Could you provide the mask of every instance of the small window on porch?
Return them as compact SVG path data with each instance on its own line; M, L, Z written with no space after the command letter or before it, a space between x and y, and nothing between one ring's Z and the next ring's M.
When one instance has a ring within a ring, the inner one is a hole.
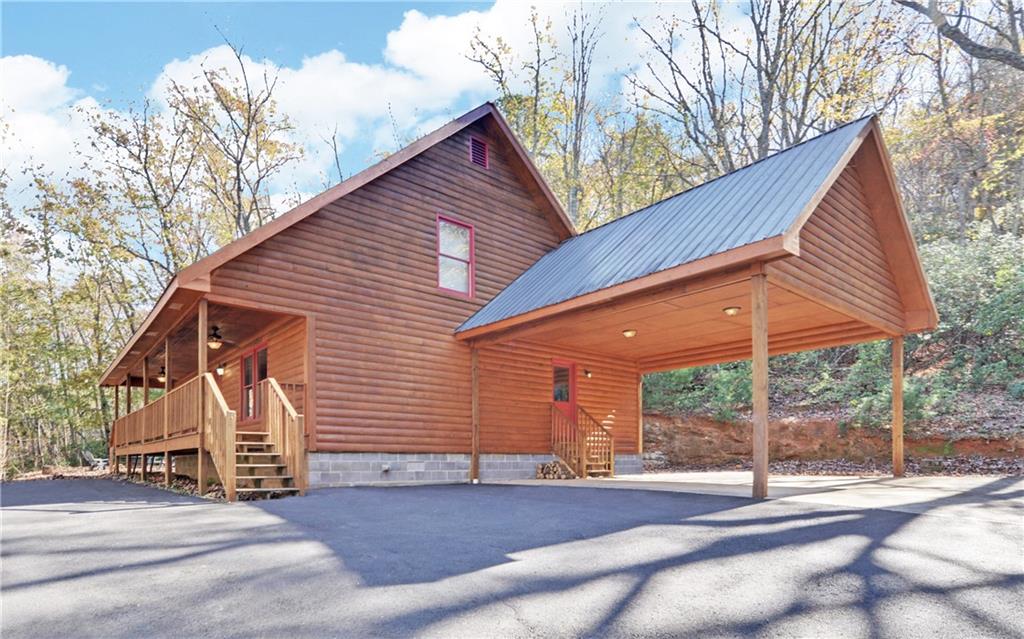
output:
M241 410L240 421L249 421L258 419L260 415L260 388L259 383L268 377L267 354L267 346L259 346L241 356Z
M569 367L555 366L553 369L553 402L569 402L571 398L571 389L570 384L571 372Z

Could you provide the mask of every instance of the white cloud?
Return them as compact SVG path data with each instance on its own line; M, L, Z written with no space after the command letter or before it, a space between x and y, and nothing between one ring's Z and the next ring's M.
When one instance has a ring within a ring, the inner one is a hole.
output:
M2 123L0 134L0 161L10 180L8 196L15 206L26 204L31 199L30 179L23 171L30 167L39 167L58 176L72 174L80 168L81 161L76 158L75 149L89 143L91 129L88 122L90 116L101 108L94 98L82 95L67 85L70 70L44 59L28 55L0 57L0 116Z
M275 94L280 112L287 114L295 127L294 141L306 148L306 158L274 185L278 202L289 193L314 191L322 186L326 176L334 176L332 155L324 139L336 131L347 174L374 161L366 149L394 151L396 130L401 141L421 135L459 114L465 107L493 97L493 87L483 70L466 58L472 38L478 29L486 36L501 36L513 50L527 53L532 36L529 25L530 6L525 3L500 0L487 10L468 10L453 16L429 15L417 9L406 12L401 23L383 41L383 64L367 64L350 60L343 51L332 50L308 56L295 66L282 66L271 60L245 60L251 74L258 79L264 74L278 77ZM92 97L83 96L68 86L69 69L29 55L2 58L3 104L11 138L0 146L6 165L35 161L56 172L72 169L75 146L88 140L88 127L80 111L100 108ZM625 61L636 61L639 43L632 18L649 18L659 5L611 4L599 8L588 4L588 11L601 17L602 40L595 57L594 90L620 91ZM165 102L170 79L186 84L199 82L202 68L238 69L229 47L218 46L186 58L170 60L152 84L148 95L160 109ZM541 3L537 8L543 20L551 19L553 35L561 48L568 45L567 24L578 3ZM355 158L354 146L364 150Z

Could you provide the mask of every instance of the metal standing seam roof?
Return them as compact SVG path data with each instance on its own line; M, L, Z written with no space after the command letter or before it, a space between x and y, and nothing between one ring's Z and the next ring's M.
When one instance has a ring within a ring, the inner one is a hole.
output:
M458 332L480 327L726 251L783 234L798 217L854 140L870 125L871 116L866 116L656 203L571 238L542 257L458 328Z

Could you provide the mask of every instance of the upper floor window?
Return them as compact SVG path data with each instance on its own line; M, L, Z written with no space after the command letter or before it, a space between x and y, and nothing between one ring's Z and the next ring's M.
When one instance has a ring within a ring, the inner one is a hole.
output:
M437 219L437 253L438 267L437 282L440 289L473 298L474 288L474 230L472 226L439 215Z
M471 162L485 168L489 168L489 156L487 143L475 137L470 137L470 158Z

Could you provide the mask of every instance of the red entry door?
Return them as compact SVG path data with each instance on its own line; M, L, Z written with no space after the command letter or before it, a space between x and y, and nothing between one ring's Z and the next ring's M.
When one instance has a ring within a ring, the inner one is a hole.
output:
M553 365L553 375L552 402L568 417L573 418L576 410L576 363L554 360Z

